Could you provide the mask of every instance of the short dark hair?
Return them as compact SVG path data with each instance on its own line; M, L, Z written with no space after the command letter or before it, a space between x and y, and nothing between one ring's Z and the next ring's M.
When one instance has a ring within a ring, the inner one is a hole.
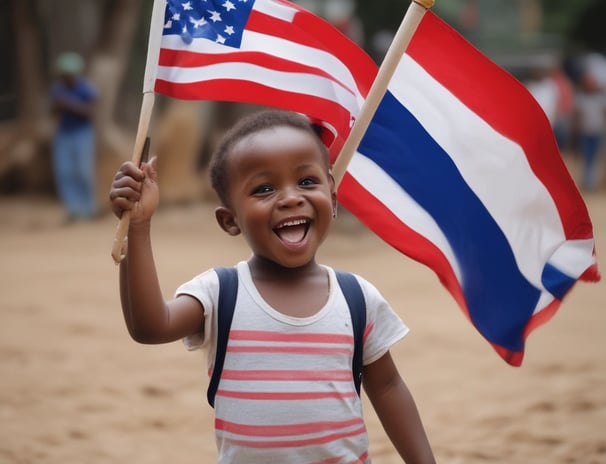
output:
M304 131L315 137L325 160L327 169L329 169L329 157L327 148L322 142L317 131L306 116L293 112L269 109L257 112L243 118L225 133L214 152L210 164L210 177L212 187L223 204L228 205L228 196L229 184L227 164L227 159L234 146L241 140L250 135L264 130L276 127L288 127Z

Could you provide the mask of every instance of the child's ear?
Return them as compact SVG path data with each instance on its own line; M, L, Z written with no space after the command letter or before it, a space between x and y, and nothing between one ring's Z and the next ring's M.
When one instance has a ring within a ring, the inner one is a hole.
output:
M230 235L235 236L241 232L235 220L235 218L232 212L229 208L222 206L216 208L215 212L215 216L218 223L221 228Z

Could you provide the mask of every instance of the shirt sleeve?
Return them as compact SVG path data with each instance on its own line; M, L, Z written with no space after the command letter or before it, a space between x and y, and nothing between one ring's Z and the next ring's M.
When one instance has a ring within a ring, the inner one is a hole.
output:
M213 270L208 270L178 287L175 293L175 297L182 295L188 295L198 300L204 309L204 327L203 332L190 335L183 339L183 343L188 350L193 350L206 348L209 343L213 329L213 324L214 316L218 302L219 288L219 283L217 275Z
M368 365L382 357L393 345L404 337L409 331L409 329L400 318L374 285L359 276L356 276L362 288L366 301L367 320L364 336L363 365Z

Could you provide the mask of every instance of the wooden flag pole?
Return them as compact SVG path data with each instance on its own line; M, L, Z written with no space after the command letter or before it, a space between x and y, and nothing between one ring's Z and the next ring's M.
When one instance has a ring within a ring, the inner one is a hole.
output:
M427 10L433 6L435 0L414 0L410 5L379 68L378 73L364 102L350 133L333 166L333 176L338 187L352 158L359 145L367 128L387 89L389 83L415 31Z
M147 58L143 84L143 96L138 127L132 157L132 162L137 165L140 163L150 125L155 96L153 91L157 68L162 34L163 22L166 5L166 0L154 0L149 34ZM117 228L112 249L111 255L115 263L118 264L123 260L126 255L126 239L130 222L130 212L128 211L123 213Z

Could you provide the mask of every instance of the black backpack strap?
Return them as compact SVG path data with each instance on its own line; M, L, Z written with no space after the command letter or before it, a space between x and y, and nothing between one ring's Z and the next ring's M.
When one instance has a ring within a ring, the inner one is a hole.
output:
M362 378L363 356L363 341L366 324L366 305L364 295L359 283L354 275L350 273L341 271L336 271L336 277L347 302L351 317L353 326L354 342L354 351L352 365L352 370L355 387L358 394L360 396Z
M217 312L217 321L218 327L216 352L214 365L212 374L207 391L207 399L209 404L214 408L214 401L223 368L231 324L233 317L237 295L238 285L238 277L236 268L218 267L214 269L218 276L219 280L219 296Z

